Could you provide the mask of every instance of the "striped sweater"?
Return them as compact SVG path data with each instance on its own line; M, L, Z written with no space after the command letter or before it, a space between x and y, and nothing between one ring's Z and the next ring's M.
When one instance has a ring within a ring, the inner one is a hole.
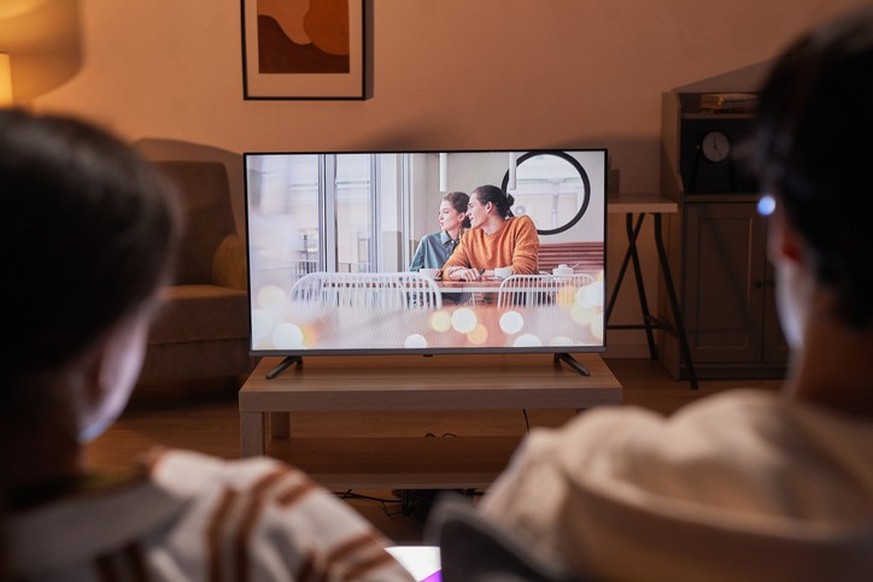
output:
M409 581L413 579L385 549L388 542L370 523L299 471L269 458L228 461L187 451L162 450L153 455L141 478L118 485L79 491L58 501L9 516L6 539L15 573L25 580L55 581L214 581L218 582L276 580L315 581Z

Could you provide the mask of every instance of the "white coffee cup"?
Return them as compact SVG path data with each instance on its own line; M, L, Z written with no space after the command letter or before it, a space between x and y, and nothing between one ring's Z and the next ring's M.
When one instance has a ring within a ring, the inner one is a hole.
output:
M425 276L433 279L437 277L441 269L433 268L423 268L419 269L419 273Z
M496 278L503 279L511 275L513 271L512 272L512 267L498 267L494 269L494 275Z

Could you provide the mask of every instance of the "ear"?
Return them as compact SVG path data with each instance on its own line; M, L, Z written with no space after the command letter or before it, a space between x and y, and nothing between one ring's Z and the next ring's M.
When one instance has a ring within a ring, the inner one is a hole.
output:
M784 261L800 264L805 263L804 244L803 238L785 217L783 213L778 211L771 215L768 227L768 254L770 259L774 264Z
M106 363L108 346L105 339L101 339L86 355L82 363L81 372L84 390L82 396L90 404L96 404L101 398L104 390L103 381L103 373Z
M114 355L112 341L112 334L101 338L86 352L80 358L73 372L76 376L77 396L79 410L89 410L93 408L98 408L112 385L107 380L107 370L112 368Z
M105 385L101 378L105 363L106 343L102 338L94 345L70 364L66 372L67 392L68 401L74 415L77 436L81 441L88 440L83 437L88 431L98 413L106 396Z
M90 352L87 361L81 369L84 382L79 399L79 416L80 440L88 441L100 434L114 421L124 408L138 377L145 353L149 319L147 310L143 310L134 316L127 318L101 338Z

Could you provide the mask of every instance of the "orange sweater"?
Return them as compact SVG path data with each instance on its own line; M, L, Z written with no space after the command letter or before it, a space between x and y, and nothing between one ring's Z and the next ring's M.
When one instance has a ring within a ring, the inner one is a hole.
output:
M538 259L539 241L534 222L527 216L507 218L501 230L490 236L478 227L464 233L458 246L444 265L444 269L455 266L468 268L489 269L511 266L515 274L536 274L538 270Z

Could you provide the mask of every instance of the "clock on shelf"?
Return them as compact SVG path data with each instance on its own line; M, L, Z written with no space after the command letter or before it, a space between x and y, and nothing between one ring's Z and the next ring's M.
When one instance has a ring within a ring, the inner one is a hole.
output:
M718 163L726 161L731 152L731 140L726 134L717 130L713 130L704 135L700 145L701 152L705 159L713 163Z
M684 191L688 194L712 194L754 192L756 188L754 179L735 158L736 144L740 143L752 129L753 119L750 115L734 116L728 114L704 115L681 119L680 173L683 179Z

